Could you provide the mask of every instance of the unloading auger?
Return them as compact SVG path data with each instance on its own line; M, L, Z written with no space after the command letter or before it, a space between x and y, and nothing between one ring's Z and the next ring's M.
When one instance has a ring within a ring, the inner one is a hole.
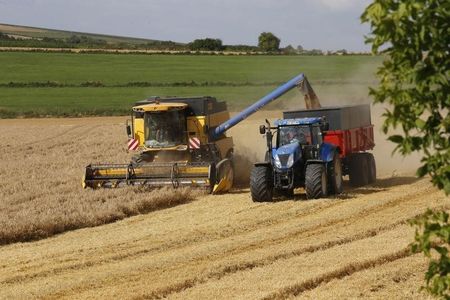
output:
M225 102L220 102L211 97L177 98L165 98L153 97L136 103L132 110L131 119L127 121L128 149L140 152L127 164L89 164L86 168L82 183L83 187L99 188L104 187L118 187L126 185L169 186L176 188L180 186L191 186L205 188L210 192L217 193L225 192L232 188L234 175L233 154L233 140L224 133L228 130L269 103L275 100L293 88L297 86L304 95L307 108L319 108L320 104L305 75L301 74L290 80L231 118Z

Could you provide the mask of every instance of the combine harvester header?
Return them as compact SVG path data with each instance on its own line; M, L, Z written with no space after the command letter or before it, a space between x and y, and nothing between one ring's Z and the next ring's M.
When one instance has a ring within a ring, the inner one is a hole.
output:
M233 139L225 135L226 131L295 87L299 88L304 95L307 109L320 108L320 104L317 97L304 74L300 74L290 80L245 109L231 119L225 102L219 102L213 97L179 98L165 98L153 97L149 99L137 102L132 109L131 119L127 123L127 129L130 151L135 149L141 152L127 164L91 164L86 167L83 183L83 187L97 188L102 187L117 187L125 185L174 186L190 186L203 187L214 193L226 192L232 187L234 174L233 157Z

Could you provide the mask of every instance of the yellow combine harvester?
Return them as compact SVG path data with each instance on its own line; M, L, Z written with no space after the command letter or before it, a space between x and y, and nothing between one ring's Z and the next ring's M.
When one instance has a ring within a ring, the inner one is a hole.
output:
M149 185L156 186L171 185L175 187L185 185L203 187L219 192L226 191L231 188L233 180L233 169L232 165L233 149L233 139L223 134L211 141L210 129L216 127L230 118L225 102L218 102L215 98L209 97L185 98L163 98L154 97L137 103L132 109L131 119L127 123L127 130L129 138L128 146L130 150L139 150L140 154L134 157L129 164L92 164L87 166L83 182L84 186L95 188L100 187L116 187L122 185Z
M175 188L179 186L190 186L203 187L214 193L225 192L232 188L234 175L233 156L233 139L225 135L226 131L258 110L296 86L305 94L306 108L320 106L317 98L304 75L300 74L267 95L235 116L231 119L225 102L220 102L212 97L178 98L165 98L153 97L136 103L132 110L131 119L127 123L127 131L129 139L128 146L129 150L136 150L140 152L127 164L90 164L86 168L82 183L84 187L98 188L103 187L118 187L124 185L137 185L160 186L171 185Z

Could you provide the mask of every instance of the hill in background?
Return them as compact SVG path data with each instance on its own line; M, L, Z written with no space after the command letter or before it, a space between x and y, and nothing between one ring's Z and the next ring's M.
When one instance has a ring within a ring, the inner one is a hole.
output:
M5 24L0 24L0 32L1 32L15 38L20 39L32 39L43 40L44 38L53 39L70 39L73 35L80 36L85 36L95 40L103 40L110 44L126 43L133 44L139 44L159 42L157 40L119 36L100 34L71 31L59 30L25 26Z
M164 50L186 50L186 44L173 42L139 38L99 34L60 30L5 24L0 24L0 47L14 47L37 48L68 48L91 49L141 49Z

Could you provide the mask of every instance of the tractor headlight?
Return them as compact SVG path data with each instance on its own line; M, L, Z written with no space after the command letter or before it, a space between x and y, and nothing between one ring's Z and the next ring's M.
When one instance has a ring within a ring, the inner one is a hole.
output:
M294 155L292 154L290 154L287 161L286 166L288 168L292 167L292 166L294 162Z
M275 160L274 158L275 164L275 165L277 168L281 168L282 167L281 162L278 155L275 155Z

